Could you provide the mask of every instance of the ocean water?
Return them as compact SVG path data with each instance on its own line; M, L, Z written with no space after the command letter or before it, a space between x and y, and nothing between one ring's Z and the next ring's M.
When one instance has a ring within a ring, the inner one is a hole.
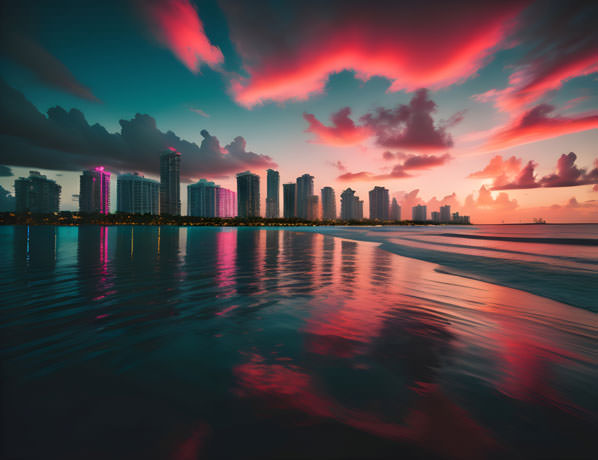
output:
M0 227L2 303L0 313L2 457L75 459L196 458L593 458L597 449L598 405L597 226L533 226L320 228L298 229L135 227Z

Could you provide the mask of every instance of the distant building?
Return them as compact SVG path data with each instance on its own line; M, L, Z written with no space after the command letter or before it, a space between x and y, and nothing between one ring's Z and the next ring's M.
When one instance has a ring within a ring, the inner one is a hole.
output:
M417 205L412 208L412 220L416 222L423 222L427 221L427 207L424 205Z
M307 214L306 219L313 221L319 219L319 198L317 195L313 195L308 197L307 206Z
M260 180L259 176L248 171L237 174L237 199L238 217L256 217L260 216Z
M363 202L355 195L355 191L349 188L347 188L341 195L341 220L359 220L363 219Z
M110 173L104 170L104 167L97 167L92 170L88 170L84 171L80 178L79 208L80 212L91 213L97 213L108 214L110 209Z
M266 218L279 218L279 195L280 183L279 172L268 168L267 173L267 186L266 209Z
M236 215L236 195L233 191L223 188L216 184L205 179L200 179L197 183L187 186L187 215L197 217L222 217L220 218L232 217Z
M452 221L450 222L457 224L470 224L470 217L468 216L461 216L460 217L459 212L456 212L452 214Z
M180 166L181 154L173 148L168 148L170 150L160 155L160 215L181 215L180 187Z
M433 211L431 214L431 219L433 223L440 223L441 221L441 213L437 211Z
M369 193L370 219L373 220L382 220L384 221L389 219L389 190L383 187L375 186Z
M451 221L451 209L450 205L440 206L439 219L439 221L443 223L447 223Z
M283 185L283 217L288 219L296 217L296 183L288 183Z
M335 193L333 188L328 186L321 189L322 220L334 220L337 218L336 209L336 202Z
M117 211L132 214L150 214L157 215L159 211L159 197L160 183L154 180L148 179L137 173L132 174L122 174L117 177Z
M393 197L392 202L390 209L390 219L394 221L400 221L401 219L401 208L398 204L398 203L395 197L394 199Z
M35 213L50 213L59 211L59 206L61 190L61 186L54 181L41 174L37 171L31 171L28 178L20 178L16 180L14 184L15 190L15 212L20 213L28 212Z
M307 219L308 209L308 204L310 197L314 195L314 186L313 181L314 177L308 174L304 174L296 179L296 216L303 219Z

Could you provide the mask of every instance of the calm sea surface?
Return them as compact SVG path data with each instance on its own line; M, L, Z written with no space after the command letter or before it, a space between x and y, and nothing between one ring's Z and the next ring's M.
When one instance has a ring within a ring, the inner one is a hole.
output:
M324 228L294 230L194 227L0 227L0 262L1 456L11 459L252 458L595 458L598 436L598 226L531 226Z

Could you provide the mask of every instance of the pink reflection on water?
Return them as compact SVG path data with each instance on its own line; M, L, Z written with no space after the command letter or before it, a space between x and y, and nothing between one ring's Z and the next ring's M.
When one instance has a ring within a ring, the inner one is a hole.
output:
M447 398L438 387L432 385L420 390L420 396L405 417L402 423L387 422L376 414L363 410L349 408L340 403L320 389L315 379L300 367L292 364L269 364L260 354L252 353L248 362L237 366L234 370L238 383L238 396L267 398L267 402L274 408L282 409L289 408L301 411L315 417L332 419L338 422L380 437L413 442L429 451L459 458L478 458L491 449L496 448L496 443L485 429L476 423L466 411Z
M216 251L217 255L216 276L216 282L219 288L229 288L235 285L235 271L237 244L237 229L222 229L216 233Z

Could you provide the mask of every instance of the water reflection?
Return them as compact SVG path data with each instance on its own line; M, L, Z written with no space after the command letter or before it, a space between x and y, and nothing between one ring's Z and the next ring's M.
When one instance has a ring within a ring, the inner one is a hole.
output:
M3 418L12 421L6 429L8 457L43 457L48 444L58 458L77 458L90 448L102 458L168 457L181 452L226 458L279 458L291 452L297 457L394 457L581 456L590 452L598 407L594 396L597 320L592 313L519 291L438 272L433 264L400 257L369 244L312 233L241 228L86 227L76 229L15 227L0 243L14 254L1 274L8 307L2 309ZM65 263L61 247L78 247L73 263Z

